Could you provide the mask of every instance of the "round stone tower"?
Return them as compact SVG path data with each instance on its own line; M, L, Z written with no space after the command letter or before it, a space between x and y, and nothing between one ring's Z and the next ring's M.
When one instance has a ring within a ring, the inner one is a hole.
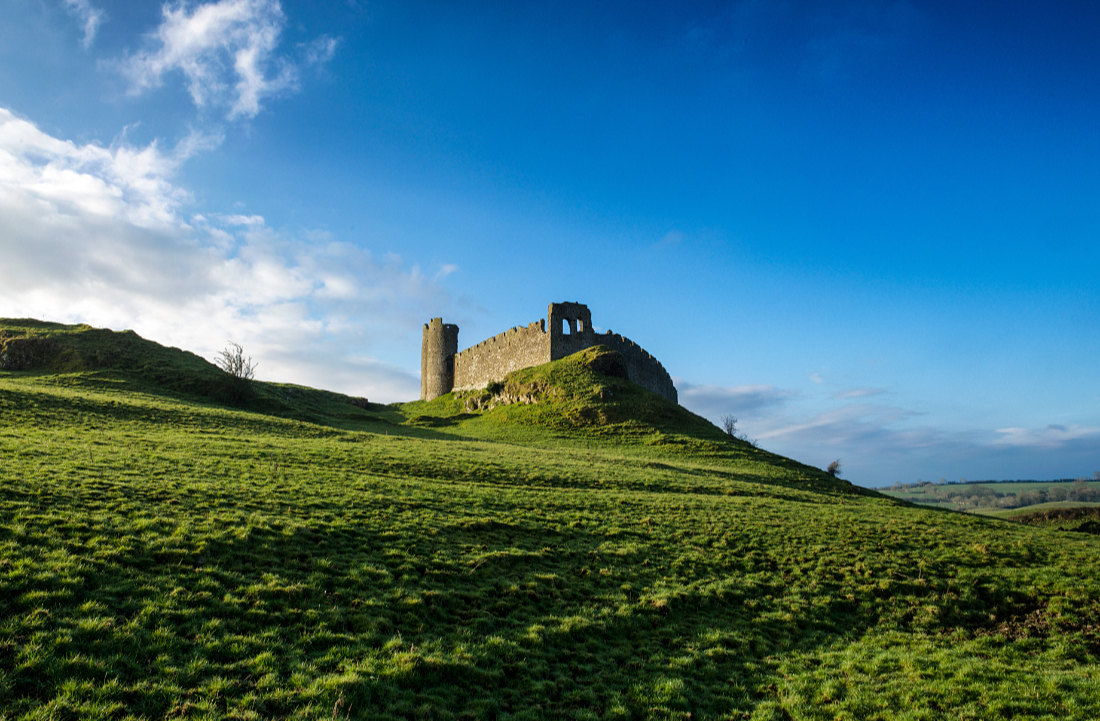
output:
M421 376L421 400L431 400L451 391L454 385L454 360L458 347L458 326L453 324L444 324L441 318L432 318L429 323L423 326Z

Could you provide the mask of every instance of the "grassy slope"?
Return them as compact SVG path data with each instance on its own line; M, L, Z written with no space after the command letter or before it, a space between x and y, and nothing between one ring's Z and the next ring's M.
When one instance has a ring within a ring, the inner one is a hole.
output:
M1066 511L1077 512L1085 514L1091 509L1100 510L1100 503L1094 502L1062 501L1052 501L1018 508L1006 509L990 509L985 514L995 517L1014 520L1028 517L1041 515Z
M255 403L279 414L218 406L174 380L152 382L110 369L0 376L0 718L417 717L421 718L1093 718L1100 717L1100 542L1097 538L897 504L726 437L618 379L592 375L588 356L513 375L495 399L536 395L541 402L468 410L494 400L478 394L389 408L357 408L335 394L260 385Z
M1100 535L1100 503L1086 504L1048 503L1017 509L1019 512L1009 517L1013 521L1030 525L1069 531L1077 531Z

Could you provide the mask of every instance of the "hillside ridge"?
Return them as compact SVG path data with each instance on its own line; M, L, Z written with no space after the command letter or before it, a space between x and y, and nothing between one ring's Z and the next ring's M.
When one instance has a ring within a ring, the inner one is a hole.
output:
M144 339L132 330L118 331L28 319L0 319L0 358L8 358L3 369L54 375L69 385L116 388L120 382L127 388L349 429L389 428L393 433L414 432L433 434L440 439L469 437L539 445L564 439L630 448L661 448L671 453L728 462L778 466L794 473L799 485L858 494L874 493L790 458L776 455L726 434L709 421L628 380L620 351L597 344L565 358L515 371L484 389L453 391L432 400L380 405L339 393L288 384L252 381L242 396L241 386L210 362L193 353Z
M0 319L0 370L53 376L59 384L93 388L126 389L205 403L210 403L260 413L343 427L348 423L392 423L396 421L384 406L370 403L368 399L294 384L258 381L242 384L209 361L194 353L143 338L132 330L117 331L80 324L69 325L31 319Z

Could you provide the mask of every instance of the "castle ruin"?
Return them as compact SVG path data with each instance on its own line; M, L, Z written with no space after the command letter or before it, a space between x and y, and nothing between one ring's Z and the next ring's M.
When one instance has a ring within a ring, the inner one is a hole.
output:
M547 318L506 331L458 352L458 325L443 323L442 318L433 318L423 326L421 372L421 400L430 400L454 390L470 390L483 388L513 371L559 359L593 346L602 345L619 352L623 358L629 380L673 402L677 402L677 392L671 378L659 361L631 340L610 331L596 333L592 326L590 309L582 303L565 302L549 304Z

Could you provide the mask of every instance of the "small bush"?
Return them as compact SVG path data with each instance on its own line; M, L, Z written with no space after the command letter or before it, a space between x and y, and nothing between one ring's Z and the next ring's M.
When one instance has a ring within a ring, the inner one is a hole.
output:
M214 362L226 375L219 387L214 389L213 395L219 400L235 405L243 405L253 396L251 384L257 365L250 356L246 356L241 345L237 343L231 342L228 346L219 353Z
M736 436L736 430L737 418L731 415L724 415L721 420L721 428L727 435Z
M232 377L246 381L253 380L257 365L250 356L246 357L240 344L231 342L228 346L219 353L214 362L219 368Z

